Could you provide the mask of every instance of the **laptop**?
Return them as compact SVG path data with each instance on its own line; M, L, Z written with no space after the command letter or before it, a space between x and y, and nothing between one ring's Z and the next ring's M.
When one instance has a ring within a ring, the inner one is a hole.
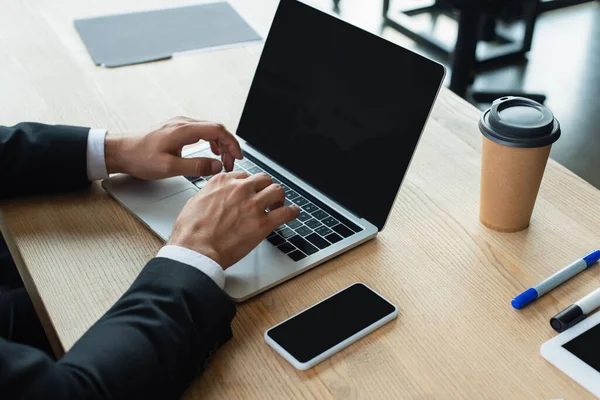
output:
M250 174L265 172L285 189L287 204L297 204L302 210L297 219L278 228L246 257L225 271L226 279L225 292L235 301L243 301L306 271L373 238L383 229L444 78L445 68L437 63L296 0L281 0L276 13L248 94L237 132L245 158L236 162L235 169ZM169 238L177 217L183 207L212 177L177 177L154 181L143 181L124 175L117 175L103 181L103 186L113 197L165 241ZM207 144L188 157L214 157Z

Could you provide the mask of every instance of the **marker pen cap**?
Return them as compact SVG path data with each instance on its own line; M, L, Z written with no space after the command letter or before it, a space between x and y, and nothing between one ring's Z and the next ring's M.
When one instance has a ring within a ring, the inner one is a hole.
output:
M579 306L575 304L573 304L553 317L550 321L551 326L554 330L558 332L562 332L566 330L575 325L587 317Z
M529 289L519 295L513 299L511 303L514 308L516 309L520 309L524 307L533 301L537 299L538 295L538 292L534 289L533 288L529 288Z
M600 250L595 250L595 251L591 253L582 259L586 262L586 264L589 266L599 261L600 259Z

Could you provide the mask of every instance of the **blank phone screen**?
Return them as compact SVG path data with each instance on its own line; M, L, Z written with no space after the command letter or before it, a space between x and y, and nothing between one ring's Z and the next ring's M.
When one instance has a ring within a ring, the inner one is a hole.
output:
M268 331L268 336L276 342L298 361L307 362L395 311L395 307L363 284L358 283L351 286L337 294Z

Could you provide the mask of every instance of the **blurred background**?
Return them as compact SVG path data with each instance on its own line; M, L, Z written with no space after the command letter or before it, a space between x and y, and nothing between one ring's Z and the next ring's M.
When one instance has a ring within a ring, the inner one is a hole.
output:
M462 97L482 109L489 107L491 100L507 95L522 95L541 101L552 110L561 123L563 135L553 147L551 157L600 189L600 0L443 0L431 1L401 0L304 0L321 10L336 14L342 19L444 64L448 69L445 85Z

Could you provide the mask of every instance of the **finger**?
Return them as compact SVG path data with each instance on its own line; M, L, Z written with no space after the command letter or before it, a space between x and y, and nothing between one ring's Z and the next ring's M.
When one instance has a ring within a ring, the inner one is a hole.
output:
M282 204L285 200L285 193L283 189L280 185L276 184L272 184L256 194L257 200L263 209L266 209L273 205L278 204Z
M220 150L218 145L216 141L210 141L210 146L213 153L213 154L217 155L221 155L221 150Z
M267 187L272 184L272 180L270 176L265 173L259 173L248 178L249 183L252 185L256 193L260 192L261 191Z
M199 123L190 123L174 131L174 140L173 144L180 147L198 142L199 140L216 141L220 149L221 153L227 151L236 158L242 159L243 157L239 143L232 134L225 129L223 125L212 123Z
M222 154L222 161L226 171L231 171L233 170L234 160L233 156L229 153L227 152Z
M284 206L285 198L285 196L283 200L283 201L278 202L268 205L268 207L267 207L269 211L275 210L283 206Z
M247 179L251 176L246 173L247 172L239 171L231 171L233 172L228 172L227 175L235 179Z
M300 207L293 205L295 206L286 206L278 208L267 213L266 215L269 222L269 231L273 230L277 227L281 225L291 221L298 217L300 211Z
M168 174L171 176L179 176L179 175L196 177L199 176L203 176L214 175L218 173L222 170L222 164L218 159L204 158L185 158L173 157L168 169Z

